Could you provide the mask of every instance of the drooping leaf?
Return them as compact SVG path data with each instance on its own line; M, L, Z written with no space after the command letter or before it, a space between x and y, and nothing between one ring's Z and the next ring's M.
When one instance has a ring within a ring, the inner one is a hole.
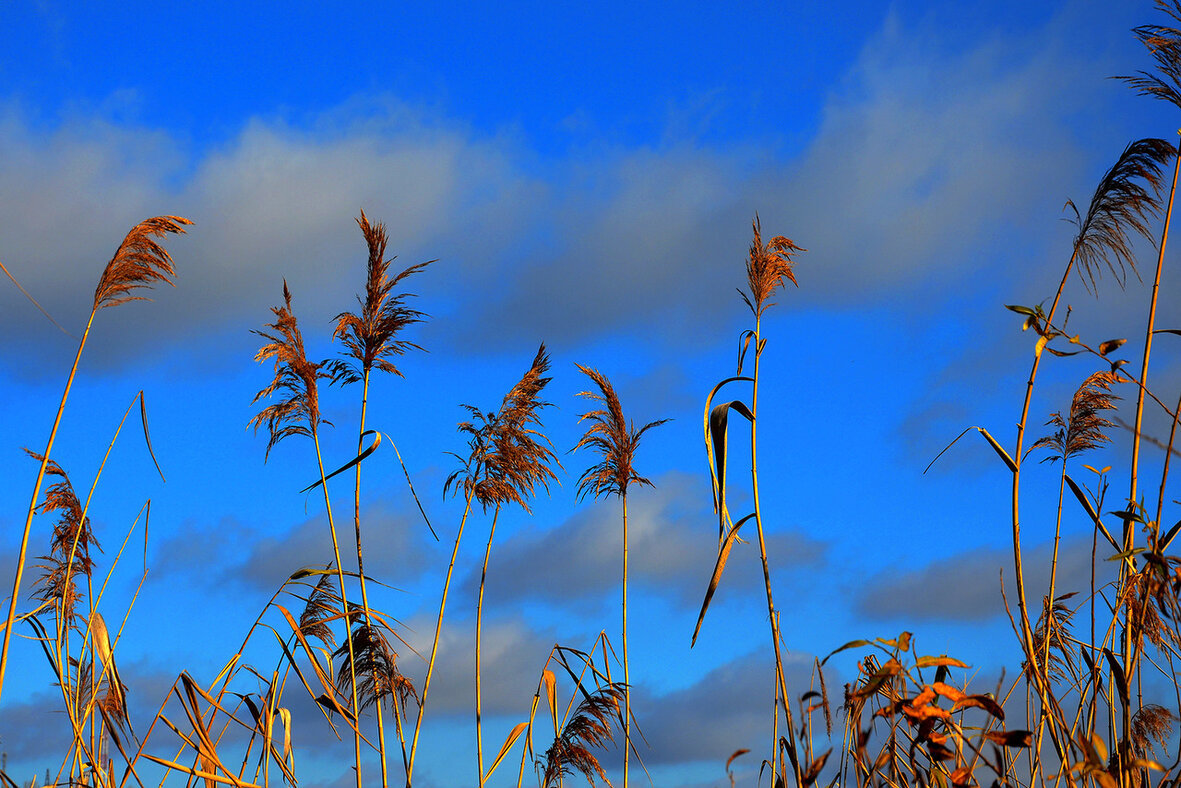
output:
M743 402L736 400L714 407L709 417L709 432L713 453L712 459L715 483L717 510L719 517L719 539L724 534L727 515L726 502L726 486L727 430L729 413L732 409L752 422L755 416Z

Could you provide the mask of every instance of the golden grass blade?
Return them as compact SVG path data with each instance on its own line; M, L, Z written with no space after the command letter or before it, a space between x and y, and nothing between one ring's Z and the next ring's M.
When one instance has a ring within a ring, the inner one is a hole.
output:
M915 668L934 667L955 667L966 668L970 666L959 660L945 656L923 656L916 659Z
M721 389L726 385L733 382L753 382L753 378L740 376L724 379L715 386L707 396L705 405L703 422L704 440L707 452L707 463L710 467L715 510L715 514L719 510L718 493L718 480L714 463L714 449L710 426L711 415L713 411L712 400ZM722 532L719 532L719 543L722 537Z
M279 708L278 711L281 721L284 727L284 746L283 753L285 762L291 760L293 756L291 741L291 724L292 720L290 710L286 708Z
M544 669L542 676L543 682L545 686L547 698L552 720L554 725L555 737L558 735L559 727L556 693L556 676L550 669Z
M230 780L212 773L195 769L146 753L142 753L142 757L156 763L207 781L211 781L220 784L236 785L240 788L264 788L254 783L245 783L239 780Z
M60 325L25 289L7 269L1 261L0 263L0 269L37 309L65 335L75 339L77 339Z
M408 486L423 519L435 540L439 542L439 537L434 530L413 486L413 483L395 442L386 435L386 437L394 451L407 482Z
M1084 491L1069 475L1065 475L1065 480L1072 492L1083 507L1094 523L1099 530L1112 546L1115 550L1120 551L1122 547L1114 538L1103 523Z
M982 436L986 439L1006 465L1013 473L1017 472L1017 465L1000 443L996 441L987 430L981 427L975 427Z
M830 747L828 750L814 760L803 776L803 786L806 787L813 784L826 764L828 758L832 751Z
M375 435L373 442L368 448L363 451L357 456L344 465L318 479L310 485L298 491L302 494L315 489L328 480L341 473L354 467L371 455L380 446L382 439L382 434L373 430L367 430L362 434L362 438L367 435Z
M741 756L750 752L749 748L743 748L737 750L731 754L725 763L725 768L728 773L734 760Z
M719 540L723 538L728 515L726 504L726 473L728 420L729 412L733 410L744 416L753 423L755 416L743 402L735 400L715 407L709 414L709 443L712 447L712 474L715 481L715 499L719 522Z
M1129 703L1129 689L1124 670L1118 659L1113 653L1110 648L1104 648L1103 652L1112 670L1113 680L1119 692L1121 703L1125 705Z
M141 389L138 395L140 401L141 421L146 446L152 459L157 471L161 477L162 481L166 481L156 457L151 443L147 420L146 407L143 390Z
M512 730L486 773L484 777L485 781L489 780L505 756L510 750L516 741L529 725L529 722L520 722Z
M98 611L94 610L90 617L90 630L94 652L102 664L111 686L119 700L120 708L126 708L126 700L123 690L123 685L114 662L110 638L104 619Z
M726 536L718 555L714 570L710 580L691 641L692 648L698 636L709 605L717 588L734 542L738 540L738 532L743 524L755 516L750 514L738 521L729 531Z

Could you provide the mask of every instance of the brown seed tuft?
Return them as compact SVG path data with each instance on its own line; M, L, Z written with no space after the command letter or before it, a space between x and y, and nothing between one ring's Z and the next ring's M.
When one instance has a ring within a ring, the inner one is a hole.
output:
M154 282L161 281L172 285L171 277L175 275L172 258L164 247L153 239L169 233L184 234L184 226L193 224L189 219L176 216L159 216L145 220L137 225L129 232L104 270L96 289L93 309L96 310L134 300L148 300L141 296L130 295L133 290L151 286Z

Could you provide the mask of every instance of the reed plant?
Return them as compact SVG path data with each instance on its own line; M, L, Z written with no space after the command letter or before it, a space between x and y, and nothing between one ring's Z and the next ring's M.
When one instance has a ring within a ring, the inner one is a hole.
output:
M377 721L382 786L389 785L383 713L383 698L390 697L405 770L409 766L398 696L407 691L405 682L395 667L396 653L373 620L370 607L361 536L361 460L365 454L366 423L371 375L373 370L404 377L392 361L409 350L422 348L400 336L406 328L423 320L426 315L406 305L406 299L414 295L394 290L407 278L421 271L435 260L410 266L391 278L389 271L391 260L385 257L388 238L384 223L370 223L363 210L357 222L368 248L366 287L364 297L358 296L359 313L343 312L337 316L334 337L341 340L345 348L345 358L331 363L333 378L342 384L361 383L361 397L354 481L354 515L355 541L363 620L350 634L370 703L374 706Z
M256 333L267 341L254 356L257 363L274 360L274 376L270 384L259 391L254 398L255 402L279 394L280 398L260 411L250 422L256 431L265 424L269 435L265 457L283 439L296 435L310 438L313 442L333 548L333 555L346 626L347 674L351 705L350 710L354 725L354 753L356 786L362 786L361 733L355 722L359 720L357 661L351 630L352 612L349 606L340 552L319 439L319 426L329 422L321 416L318 381L332 379L325 362L312 362L307 357L302 335L293 311L290 291L285 280L283 286L284 304L272 309L275 321Z
M716 556L691 641L695 644L743 525L755 524L773 661L770 747L741 747L724 764L729 783L737 785L736 759L754 749L773 787L950 788L989 785L1006 788L1170 788L1181 781L1181 755L1168 758L1181 705L1176 659L1181 653L1181 561L1174 547L1181 525L1166 523L1169 467L1176 448L1181 396L1160 390L1167 376L1150 371L1155 339L1180 330L1163 327L1161 285L1181 156L1172 142L1147 137L1130 143L1102 176L1087 206L1066 203L1075 228L1056 291L1039 305L1008 307L1022 318L1032 350L1011 442L975 427L1004 465L1013 565L1011 620L1022 664L992 683L953 655L926 652L912 632L850 641L813 663L812 684L788 687L760 491L759 402L768 310L794 276L799 246L782 235L765 240L756 214L741 293L752 322L738 337L737 369L707 394L703 430L718 527ZM501 510L515 504L525 511L559 479L560 465L541 424L550 363L544 344L493 412L468 405L459 430L468 443L442 492L464 498L420 689L402 671L398 650L408 648L391 617L372 603L361 525L362 464L384 436L368 426L372 372L401 375L396 359L416 346L403 332L425 318L400 288L428 262L391 274L385 227L362 214L357 220L368 250L365 293L333 323L343 358L310 361L286 283L255 360L274 364L273 379L254 398L267 403L250 424L267 432L266 456L289 435L312 440L324 502L334 552L318 564L297 568L278 586L212 682L180 670L151 718L134 721L128 701L138 690L119 645L130 607L120 617L103 595L135 528L147 530L148 506L132 524L100 583L102 552L89 508L107 459L84 496L51 453L87 338L98 310L141 298L141 288L173 279L172 259L157 239L184 231L188 219L160 216L133 227L103 272L44 451L28 453L39 467L22 537L0 657L0 691L14 626L29 626L50 667L70 741L54 783L99 788L143 787L158 775L238 788L297 783L293 695L305 694L334 735L351 737L356 785L371 751L380 761L382 785L390 785L384 712L393 713L407 787L411 786L461 539L474 506L490 519L476 603L474 660L477 784L484 786L519 745L518 787L531 766L541 787L564 785L567 779L609 782L601 756L622 737L624 787L630 784L633 757L641 766L629 654L629 489L652 484L635 467L640 438L665 419L634 426L606 375L585 366L585 431L574 448L594 451L597 461L578 476L578 497L619 497L622 523L621 654L602 630L587 650L555 645L546 657L526 717L512 727L495 757L485 764L482 648L487 572ZM1092 338L1068 331L1072 285L1097 295L1107 276L1126 283L1142 243L1156 246L1138 366L1121 357L1122 339ZM1181 106L1181 0L1157 0L1166 21L1134 30L1156 66L1124 79L1137 92ZM361 383L356 457L327 474L320 444L322 382ZM1034 587L1027 562L1029 488L1042 480L1032 458L1050 465L1056 490L1046 586ZM327 481L351 469L357 573L344 571ZM1060 560L1068 521L1080 513L1092 536L1090 585L1070 588ZM1090 454L1113 444L1119 402L1133 403L1126 496L1110 492L1119 470L1098 466ZM750 510L735 518L729 460L735 416L749 424ZM17 612L35 515L56 517L40 557L30 611ZM1041 394L1050 367L1078 382L1071 396L1042 411ZM1146 443L1165 449L1156 502L1146 492ZM854 657L842 698L829 696L830 660ZM1171 421L1167 441L1145 433L1155 407ZM374 709L378 736L371 742L360 717ZM1152 684L1173 687L1177 705L1162 703ZM1116 566L1108 583L1098 568L1105 558Z
M10 645L22 583L33 519L37 508L42 484L48 469L55 441L70 392L95 318L99 310L137 300L149 300L137 292L158 282L170 284L175 273L172 257L156 239L169 234L181 234L192 221L178 216L158 216L142 221L130 230L104 269L95 290L92 307L65 384L62 396L50 431L45 450L39 454L40 464L23 529L4 629L3 642L0 646L0 695L2 695Z
M597 391L582 391L579 395L603 406L584 413L579 421L590 421L587 430L574 449L589 448L601 457L600 462L588 468L579 479L578 490L580 498L591 492L595 497L615 495L621 502L623 552L621 605L622 615L621 629L624 676L624 755L623 778L625 788L629 783L630 754L633 747L631 737L631 697L630 664L628 653L627 602L628 584L628 519L627 498L629 487L633 484L652 487L651 481L636 472L634 462L640 440L646 431L669 421L664 419L647 423L638 429L626 420L618 397L606 376L596 370L576 365L595 385Z

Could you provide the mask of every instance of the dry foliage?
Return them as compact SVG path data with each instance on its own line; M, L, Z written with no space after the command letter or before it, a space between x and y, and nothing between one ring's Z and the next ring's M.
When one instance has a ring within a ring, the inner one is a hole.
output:
M486 413L471 405L463 406L475 419L460 423L458 429L469 436L469 453L466 458L455 455L463 465L445 481L444 492L462 489L466 496L486 509L514 502L529 512L527 500L539 485L548 491L549 482L557 478L552 466L558 464L549 440L533 426L540 426L539 411L550 404L540 400L540 394L551 379L545 375L549 368L549 360L543 343L539 349L529 369L505 396L498 411Z
M360 313L343 312L336 317L336 327L333 336L344 343L348 360L333 362L333 376L342 383L359 382L373 368L399 376L403 376L390 359L412 349L422 350L419 345L398 337L404 328L424 320L425 314L407 306L405 301L414 295L409 293L395 293L394 288L403 280L436 261L429 261L408 267L390 279L388 270L393 259L386 259L387 233L383 223L370 223L363 211L357 221L368 247L367 279L364 299L359 296Z
M797 246L789 239L783 236L775 236L764 245L761 238L761 222L757 216L752 222L753 236L747 263L747 275L749 294L740 290L740 295L756 317L760 317L766 309L774 304L770 299L776 290L783 286L784 279L798 286L793 271L794 262L791 255L805 250Z
M159 280L172 285L171 277L175 275L172 258L166 249L154 239L170 233L183 235L185 226L193 224L190 220L176 216L161 216L148 219L135 226L127 235L102 273L95 292L93 310L97 310L135 300L147 300L143 297L130 294L136 289L148 287Z
M253 403L280 392L285 396L277 402L268 406L250 420L256 432L264 423L270 433L265 456L283 439L292 435L312 436L321 423L329 423L320 416L318 380L330 379L323 362L313 363L307 359L303 339L291 306L291 295L285 280L283 286L284 305L271 308L276 320L266 326L270 331L253 331L268 342L255 354L255 362L260 363L274 358L274 377L271 383L255 395Z
M542 760L544 766L542 784L547 788L558 785L562 779L577 771L585 777L590 785L595 785L595 775L607 783L607 777L594 752L614 743L614 724L621 714L624 689L620 684L609 684L590 692L579 705L546 751Z

